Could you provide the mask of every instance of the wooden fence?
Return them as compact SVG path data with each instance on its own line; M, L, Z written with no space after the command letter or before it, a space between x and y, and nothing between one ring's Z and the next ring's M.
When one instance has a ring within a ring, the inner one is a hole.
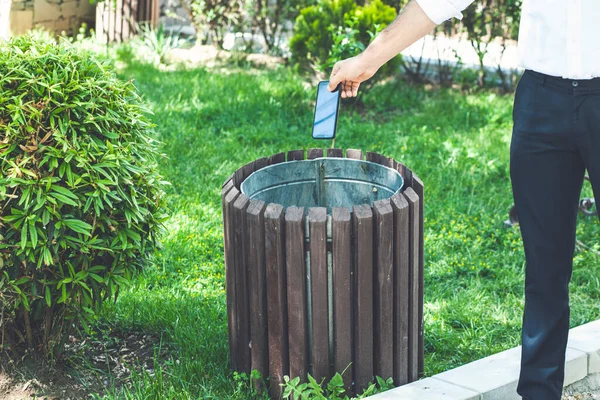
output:
M122 42L131 38L137 33L137 24L144 22L149 23L153 26L157 26L159 15L159 0L105 0L98 2L96 10L96 32L98 39L104 42Z
M271 379L270 392L272 398L279 398L284 374L305 380L308 372L319 381L341 371L348 393L359 393L371 383L375 375L393 378L396 386L417 380L423 373L423 183L409 168L393 159L368 151L365 159L397 170L404 178L404 188L389 199L375 201L373 205L361 204L351 207L333 207L329 216L324 207L288 207L253 199L240 192L241 182L253 172L266 166L286 161L286 152L254 160L240 168L225 181L222 191L230 363L234 370L248 373L254 368ZM304 150L287 151L287 161L304 159ZM306 159L324 157L322 149L308 149ZM362 150L347 149L346 158L363 159ZM344 157L343 149L327 149L326 157Z

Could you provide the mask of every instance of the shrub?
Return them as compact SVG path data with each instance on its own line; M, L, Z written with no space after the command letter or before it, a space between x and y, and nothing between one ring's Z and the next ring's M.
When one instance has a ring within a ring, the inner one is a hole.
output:
M319 0L317 4L301 10L295 24L295 33L290 42L290 49L292 53L292 61L306 68L312 63L322 71L329 72L334 63L341 58L350 57L356 55L365 48L376 34L395 19L396 15L395 9L385 4L380 0L373 0L363 6L357 6L353 0ZM395 70L398 64L397 58L384 68L385 73Z
M147 117L147 112L131 82L121 82L109 66L66 43L61 44L30 35L14 38L0 46L0 303L2 336L15 347L23 341L31 348L39 349L52 358L61 355L64 342L74 327L82 326L86 331L104 300L117 298L119 288L144 266L158 241L164 219L163 182L157 171L157 144L150 136L153 126Z
M319 0L317 4L302 9L296 20L294 30L294 34L290 41L290 49L292 53L292 62L299 64L304 67L308 66L308 63L311 59L322 65L327 61L333 43L332 30L345 25L345 20L350 18L348 14L355 10L356 6L353 0Z

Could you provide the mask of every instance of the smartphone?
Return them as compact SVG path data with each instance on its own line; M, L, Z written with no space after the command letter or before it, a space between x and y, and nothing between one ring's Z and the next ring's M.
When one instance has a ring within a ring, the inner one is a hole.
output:
M331 93L328 88L329 81L321 81L318 85L317 95L315 107L312 135L312 139L334 139L335 137L338 114L341 92L341 84Z

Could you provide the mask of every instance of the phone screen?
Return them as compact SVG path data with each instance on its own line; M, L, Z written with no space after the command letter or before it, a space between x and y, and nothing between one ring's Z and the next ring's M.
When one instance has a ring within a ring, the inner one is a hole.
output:
M331 93L328 88L329 81L323 81L318 84L317 97L315 108L312 136L315 139L333 139L335 135L340 96L341 92L339 87Z

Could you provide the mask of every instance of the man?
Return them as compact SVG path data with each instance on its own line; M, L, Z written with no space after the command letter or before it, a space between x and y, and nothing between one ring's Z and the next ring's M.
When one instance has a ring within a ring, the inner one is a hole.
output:
M600 0L523 0L519 40L520 64L525 70L516 90L513 111L513 128L510 149L510 171L512 190L523 240L526 262L525 285L525 307L523 317L521 367L517 392L524 400L560 400L564 381L565 353L569 327L569 306L568 285L571 277L579 197L586 167L590 177L595 197L600 199L600 23ZM370 78L382 65L444 21L452 17L462 18L461 12L474 0L411 0L393 23L380 33L364 52L357 56L337 63L334 67L330 79L330 91L342 82L342 97L356 96L360 83Z

